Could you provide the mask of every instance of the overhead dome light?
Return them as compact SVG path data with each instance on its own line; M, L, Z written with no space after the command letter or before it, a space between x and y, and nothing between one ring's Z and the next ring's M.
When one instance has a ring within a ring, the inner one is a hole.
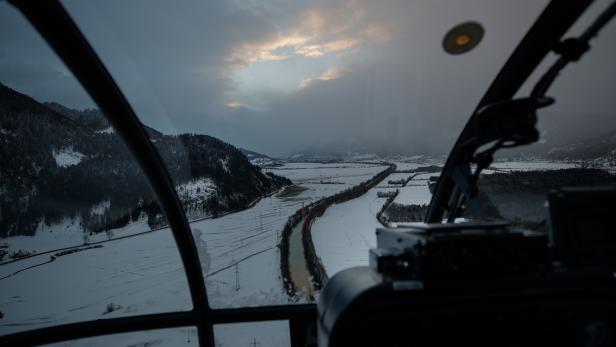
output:
M465 53L471 50L477 46L483 37L484 33L484 30L480 23L472 22L466 22L458 25L449 30L445 36L443 42L443 47L446 52L456 55Z

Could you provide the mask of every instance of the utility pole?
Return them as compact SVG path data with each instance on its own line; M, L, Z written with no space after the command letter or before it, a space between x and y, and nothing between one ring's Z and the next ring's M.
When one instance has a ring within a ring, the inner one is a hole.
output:
M253 337L253 341L249 343L249 347L256 347L261 346L260 342L257 342L255 337L254 339Z
M240 289L239 272L238 262L235 262L235 259L233 260L235 264L234 265L235 283L235 291L239 291Z

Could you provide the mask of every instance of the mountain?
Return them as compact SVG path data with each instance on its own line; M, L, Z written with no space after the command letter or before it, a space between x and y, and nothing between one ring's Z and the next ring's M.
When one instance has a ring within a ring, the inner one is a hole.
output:
M104 131L110 128L111 126L100 110L94 109L75 110L66 107L58 103L52 102L48 102L43 104L43 105L72 120L76 121L85 127L92 131Z
M370 153L364 153L349 151L319 149L310 149L297 152L287 157L286 160L293 162L330 162L353 161L359 161L363 160L367 161L376 160L384 156L379 157L378 155Z
M247 158L252 164L262 168L269 167L275 167L279 166L283 164L283 160L276 159L266 155L243 148L239 148L240 150Z
M146 218L151 227L164 225L166 222L143 174L119 137L115 134L99 110L75 110L56 103L42 103L0 84L0 157L2 161L0 168L0 237L15 235L33 235L42 222L48 226L71 220L84 232L94 233L126 225L129 221ZM189 219L215 215L244 208L260 197L291 183L288 179L263 172L251 163L240 150L211 136L197 134L165 135L151 128L145 128L166 164Z
M614 161L616 161L616 128L614 130L607 132L600 136L586 139L565 145L553 147L548 151L548 156L555 159L585 159L610 158Z
M391 153L375 153L359 143L354 146L352 144L348 144L345 146L336 146L325 144L315 144L310 147L296 152L286 158L286 160L291 161L300 162L304 161L309 162L335 162L353 160L375 160L386 156Z
M286 158L287 161L294 162L369 162L392 161L406 161L410 160L415 161L422 158L428 158L428 156L422 155L414 155L394 153L377 153L366 151L336 151L305 150L293 154Z
M523 146L511 149L505 149L496 154L498 158L519 158L530 159L537 158L553 160L570 160L580 162L585 166L594 167L616 167L616 128L599 135L590 137L574 136L563 136L543 141L527 146Z

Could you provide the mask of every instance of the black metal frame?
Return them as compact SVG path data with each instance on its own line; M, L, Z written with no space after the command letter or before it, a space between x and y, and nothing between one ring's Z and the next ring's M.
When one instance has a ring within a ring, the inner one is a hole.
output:
M38 345L97 336L138 331L179 327L196 326L199 330L201 326L205 326L211 331L213 324L220 324L280 320L288 320L290 326L291 346L302 346L307 337L307 327L316 321L316 309L314 304L309 305L294 305L214 310L209 310L206 318L199 318L194 311L142 315L138 316L94 320L42 328L16 333L0 337L0 345L5 346ZM199 332L199 345L204 346L214 346L213 335L204 336Z
M185 268L193 304L192 311L155 314L97 320L55 326L11 334L0 337L0 346L41 344L116 333L185 326L197 326L200 345L214 346L212 324L275 320L289 320L292 346L301 346L307 339L307 328L317 320L315 304L214 310L208 306L205 283L193 237L168 172L138 118L96 53L58 0L8 0L18 8L72 72L107 117L119 136L124 140L135 157L153 189L169 222ZM574 0L568 1L554 0L546 8L505 65L479 104L478 109L491 102L511 98L534 69L570 26L587 7L592 0ZM458 163L469 154L458 151L459 144L473 136L474 115L462 132L449 158L437 186L425 221L440 222L454 186L451 176Z

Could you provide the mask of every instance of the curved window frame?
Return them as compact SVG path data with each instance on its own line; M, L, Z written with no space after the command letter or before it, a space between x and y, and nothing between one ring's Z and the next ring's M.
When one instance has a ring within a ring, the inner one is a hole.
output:
M204 279L193 237L185 215L169 175L159 155L133 110L101 61L67 12L58 0L9 0L28 20L72 72L109 120L117 133L128 146L150 183L166 216L178 247L188 280L193 306L191 311L165 313L96 320L54 326L0 336L0 345L35 345L117 333L185 326L197 326L200 346L214 346L213 324L259 321L289 320L291 345L299 346L309 339L307 326L314 325L317 319L315 304L213 310L209 307ZM480 102L477 109L495 100L510 99L554 45L586 9L592 0L569 2L553 0L545 9L517 47ZM458 145L469 136L473 118L471 117L451 153L438 185L430 209L427 222L442 214L441 209L447 201L438 201L451 189L454 164L461 154L457 152Z
M465 146L480 137L478 125L480 111L489 105L511 101L533 72L543 60L560 42L569 29L580 17L594 0L589 0L570 2L560 2L552 0L530 29L494 80L472 114L451 151L437 183L424 222L429 223L441 223L445 217L448 222L454 222L461 204L467 196L471 196L475 187L471 186L467 170L470 159L474 154L476 147L472 145Z

